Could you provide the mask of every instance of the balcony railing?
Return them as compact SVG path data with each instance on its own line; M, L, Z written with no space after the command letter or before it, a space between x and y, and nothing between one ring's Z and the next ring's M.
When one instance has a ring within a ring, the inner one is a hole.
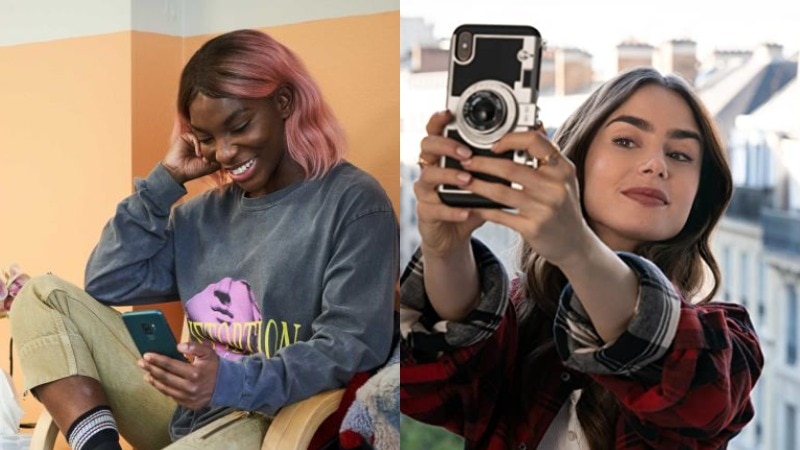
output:
M762 208L771 206L771 200L772 188L757 188L741 186L735 186L732 198L726 213L727 216L755 223L759 222Z
M800 256L800 212L781 210L770 208L764 208L761 213L761 220L763 231L763 244L765 249L772 251Z

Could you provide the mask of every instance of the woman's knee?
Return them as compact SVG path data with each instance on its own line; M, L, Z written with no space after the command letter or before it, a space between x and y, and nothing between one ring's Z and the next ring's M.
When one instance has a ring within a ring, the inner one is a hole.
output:
M51 293L56 290L68 291L81 289L65 280L54 275L47 274L36 276L27 281L14 300L11 307L10 317L21 316L26 316L24 311L33 307L37 307L48 298Z
M90 310L96 311L100 304L79 287L59 277L50 274L33 277L27 282L13 301L9 315L11 321L12 335L17 334L30 327L39 328L53 318L53 314L73 316L79 311ZM84 305L88 308L74 308L78 305Z

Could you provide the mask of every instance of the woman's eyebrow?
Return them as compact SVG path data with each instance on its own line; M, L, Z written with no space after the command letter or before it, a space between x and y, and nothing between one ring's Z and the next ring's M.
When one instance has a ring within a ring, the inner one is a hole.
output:
M607 123L605 127L607 127L616 122L622 122L627 123L635 127L647 132L653 132L654 129L651 123L646 120L645 119L629 115L620 115L611 120Z
M609 121L605 126L605 128L616 122L622 122L627 123L646 132L652 133L654 129L653 125L645 119L639 117L628 115L620 115ZM696 132L692 130L682 129L672 129L667 132L667 137L671 139L693 139L702 144L701 136Z
M668 137L674 139L695 139L698 143L702 144L701 138L699 134L691 130L677 129L673 129L668 132Z

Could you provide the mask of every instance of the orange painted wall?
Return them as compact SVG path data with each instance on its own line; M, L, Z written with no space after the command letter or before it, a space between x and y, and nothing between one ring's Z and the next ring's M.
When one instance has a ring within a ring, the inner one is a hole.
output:
M27 271L34 273L52 271L70 280L82 283L84 267L75 263L86 258L98 236L99 227L113 211L112 205L130 190L131 107L130 96L131 63L129 54L130 36L127 32L98 37L80 38L0 48L0 99L0 126L3 143L0 147L0 195L4 220L0 220L0 265L16 261Z
M129 192L131 167L130 34L126 32L97 37L68 39L0 48L0 132L0 206L0 266L16 261L27 273L36 274L51 271L80 285L83 280L83 264L99 235L100 228L112 212L116 202ZM0 318L0 368L9 369L7 320ZM20 387L21 377L17 366L15 381ZM26 401L26 412L35 401L29 397Z
M30 275L51 271L81 286L85 261L118 202L132 191L132 177L146 175L165 153L171 128L179 73L185 61L209 36L184 38L132 31L0 48L0 160L0 267L16 261ZM399 11L262 28L298 53L316 80L347 132L349 144L348 159L377 177L389 194L397 211L399 207L399 63L396 52L399 47ZM8 321L0 319L0 368L8 370ZM38 411L32 398L25 399L26 419L34 418ZM189 183L191 194L209 187L207 180ZM14 380L19 387L22 381L18 369Z
M399 47L399 13L368 15L263 29L295 50L319 83L324 94L347 131L349 146L348 159L377 177L391 197L395 210L399 212L399 59L396 52Z

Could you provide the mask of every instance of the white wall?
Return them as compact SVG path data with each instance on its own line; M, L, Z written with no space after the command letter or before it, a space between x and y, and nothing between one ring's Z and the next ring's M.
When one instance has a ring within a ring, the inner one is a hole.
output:
M239 28L264 27L357 15L364 15L399 10L399 0L202 0L0 0L0 46L4 46L132 30L145 31L178 36L190 36L219 33Z

